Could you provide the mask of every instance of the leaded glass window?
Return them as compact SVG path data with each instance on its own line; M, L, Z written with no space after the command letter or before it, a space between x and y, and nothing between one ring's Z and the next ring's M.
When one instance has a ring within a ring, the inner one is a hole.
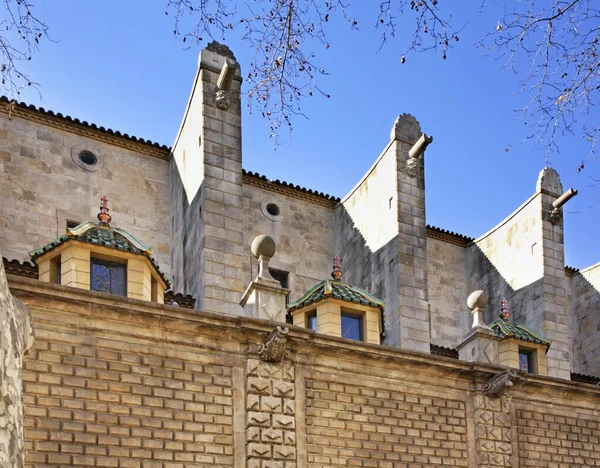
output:
M341 334L343 338L351 339L359 341L363 341L362 326L362 316L353 314L345 313L341 313L341 328L342 326Z
M519 350L519 367L522 371L530 373L534 373L533 357L533 353L531 351Z
M91 290L103 292L122 296L126 296L127 292L126 283L126 266L123 264L105 261L92 258L91 261Z

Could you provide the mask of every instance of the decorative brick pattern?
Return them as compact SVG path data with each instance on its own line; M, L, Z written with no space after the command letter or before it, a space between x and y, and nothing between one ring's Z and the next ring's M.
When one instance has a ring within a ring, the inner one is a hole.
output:
M465 403L441 397L435 398L374 389L359 386L312 380L306 380L306 422L308 463L312 468L338 466L383 467L443 467L468 466L466 414Z
M164 358L165 351L158 348L155 356L121 352L107 349L71 345L54 341L50 343L38 338L30 356L25 360L24 389L26 456L26 466L62 467L67 466L111 467L228 467L233 465L233 421L232 372L230 367L203 364L187 360Z
M508 398L504 397L500 398L489 398L483 395L476 395L475 421L476 427L476 441L479 460L478 468L497 467L508 467L512 466L511 462L512 452L512 434L511 429L510 406Z
M542 408L529 405L516 408L519 457L519 466L548 468L563 467L600 466L600 422L597 415L589 414L574 410L560 410L546 406Z
M250 359L247 363L247 392L246 399L247 421L247 446L248 468L296 468L296 438L294 369L289 363L271 363Z

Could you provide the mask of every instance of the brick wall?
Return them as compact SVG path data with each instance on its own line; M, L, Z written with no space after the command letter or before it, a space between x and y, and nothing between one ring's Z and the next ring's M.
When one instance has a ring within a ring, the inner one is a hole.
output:
M519 404L516 409L519 458L519 466L548 468L556 467L600 466L600 423L597 413L566 408Z
M318 335L307 329L290 327L283 362L264 362L259 347L274 328L273 322L202 312L77 289L8 275L11 292L31 308L37 337L34 348L25 360L24 387L26 466L53 468L66 466L163 468L184 467L298 468L349 466L387 468L454 467L585 466L600 461L599 433L600 387L545 377L519 374L502 398L484 396L485 385L502 368ZM265 345L269 357L277 354L278 344ZM556 461L543 465L556 447Z
M233 462L232 370L228 366L204 364L191 353L186 353L186 358L165 358L160 349L150 354L130 351L126 345L114 343L111 347L77 344L80 340L69 340L69 334L62 339L49 341L43 333L25 363L24 380L27 465L120 467L181 466L231 466Z
M422 467L429 466L468 466L465 402L450 399L441 394L437 397L424 396L355 385L314 380L306 380L306 426L309 467L348 466L382 467L401 466Z

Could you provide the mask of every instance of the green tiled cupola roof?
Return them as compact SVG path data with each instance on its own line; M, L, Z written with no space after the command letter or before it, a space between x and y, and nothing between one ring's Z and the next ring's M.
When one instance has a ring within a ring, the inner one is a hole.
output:
M337 299L351 303L365 305L382 309L384 308L384 301L376 298L362 289L336 279L330 280L328 279L321 282L312 288L298 300L289 304L287 308L289 312L320 301L326 298L332 298Z
M552 341L544 338L537 335L527 328L521 325L502 320L497 320L488 326L495 332L495 334L501 338L514 338L523 341L531 342L537 344L545 345L546 347L550 347Z
M326 298L333 298L352 303L366 305L383 309L384 305L384 301L378 299L368 293L360 288L338 280L324 280L316 285L298 300L288 305L288 312L320 301Z
M537 335L527 328L521 325L509 322L510 312L509 314L507 300L503 298L501 309L500 319L488 326L502 339L508 338L512 338L537 344L545 345L548 349L552 342L552 341Z
M97 224L90 222L84 222L73 228L68 228L65 234L59 237L43 247L29 252L29 255L34 264L36 259L66 242L71 241L76 241L119 250L126 252L143 255L148 258L167 285L171 284L161 271L158 265L151 256L152 252L151 248L138 240L131 234L122 229L114 228L109 225L111 218L108 212L108 201L106 197L102 197L101 211L97 218L101 221Z
M332 298L356 304L360 304L383 309L384 307L384 301L378 299L362 289L341 281L342 273L340 267L341 259L337 255L334 259L333 271L331 275L334 280L325 280L319 283L311 289L298 300L288 305L287 310L289 312L320 301L327 298Z

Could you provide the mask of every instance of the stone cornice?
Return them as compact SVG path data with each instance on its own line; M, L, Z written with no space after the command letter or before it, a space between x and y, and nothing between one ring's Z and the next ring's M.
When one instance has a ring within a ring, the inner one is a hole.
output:
M34 264L27 262L21 262L18 260L9 260L3 256L2 261L3 261L6 273L27 278L38 279L39 275L38 270L38 266Z
M16 117L88 138L167 161L170 159L170 148L142 139L98 126L66 116L22 103L12 103L3 97L0 101L0 112L7 114L9 119Z
M8 283L12 293L31 308L38 321L37 326L53 333L61 329L75 333L99 333L103 339L138 340L158 346L175 346L182 349L188 346L205 349L221 356L228 354L233 358L241 358L243 353L257 354L258 346L273 329L273 322L258 319L192 310L47 283L7 274ZM301 365L326 374L332 371L354 373L363 371L365 376L386 380L392 375L413 375L419 384L431 385L431 373L442 374L450 379L441 381L440 385L448 387L452 385L456 391L475 391L474 384L480 384L507 368L500 366L466 362L428 354L347 340L318 334L310 330L286 324L290 329L288 337L291 358ZM535 394L535 400L549 401L559 393L582 405L582 398L586 400L585 406L596 404L600 395L600 387L583 383L520 373L514 389L523 394Z
M333 209L339 204L339 199L334 197L317 192L304 188L283 182L275 181L271 181L262 176L250 172L244 171L243 178L243 183L249 185L253 186L288 196L304 200L329 208Z
M450 243L464 247L468 245L474 239L469 237L433 226L427 224L427 237L428 237L440 240L444 242Z

